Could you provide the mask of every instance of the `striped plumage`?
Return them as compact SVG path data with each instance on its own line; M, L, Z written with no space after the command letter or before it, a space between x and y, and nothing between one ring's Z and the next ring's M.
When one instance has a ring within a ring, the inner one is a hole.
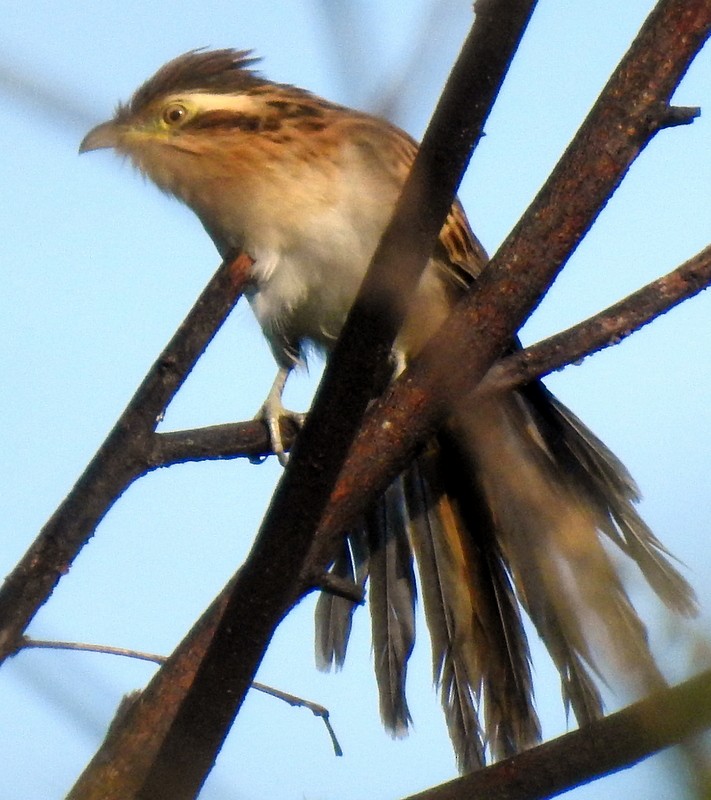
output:
M645 629L628 598L615 562L618 555L633 561L668 608L686 614L694 612L693 593L634 508L638 491L622 463L537 381L514 393L479 400L474 408L453 407L450 420L345 541L333 570L369 588L374 656L383 721L393 734L404 734L410 722L403 681L415 634L416 569L432 644L433 668L460 767L466 771L483 763L487 752L498 759L535 743L541 735L533 701L530 657L522 620L528 614L560 672L564 699L582 724L602 713L596 679L633 683L640 692L664 682L647 647ZM294 87L270 83L252 70L255 60L245 51L218 50L189 52L166 65L117 110L115 118L87 134L82 150L113 146L164 190L180 198L196 212L222 254L237 247L254 258L254 279L249 298L283 374L303 358L306 344L328 353L337 336L418 148L408 135L381 119L335 105ZM415 354L485 265L486 258L458 202L454 203L395 346L398 364ZM344 662L353 606L342 598L322 594L317 607L317 660L322 667Z

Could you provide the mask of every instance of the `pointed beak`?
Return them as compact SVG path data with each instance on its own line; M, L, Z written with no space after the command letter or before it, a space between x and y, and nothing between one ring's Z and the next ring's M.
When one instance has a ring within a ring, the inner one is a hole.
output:
M79 154L100 149L113 148L117 146L119 142L120 129L114 120L110 120L93 128L83 139L79 147Z

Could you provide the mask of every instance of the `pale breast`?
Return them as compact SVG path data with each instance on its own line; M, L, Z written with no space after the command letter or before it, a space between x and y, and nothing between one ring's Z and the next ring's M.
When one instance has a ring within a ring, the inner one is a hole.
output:
M398 190L389 182L383 184L377 171L356 152L350 153L346 147L336 171L306 170L296 192L271 193L256 204L262 211L260 224L255 220L249 226L244 243L245 250L255 259L254 271L256 286L250 297L250 303L278 360L283 361L286 352L290 361L307 341L324 350L330 350L339 334L396 200Z

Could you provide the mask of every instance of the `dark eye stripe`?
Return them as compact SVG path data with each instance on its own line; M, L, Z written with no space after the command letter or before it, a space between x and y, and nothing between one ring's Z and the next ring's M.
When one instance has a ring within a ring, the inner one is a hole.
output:
M283 116L291 119L305 117L316 117L323 118L323 110L312 104L312 105L285 100L268 100L265 104L276 110Z
M214 129L219 128L227 130L239 130L251 132L268 131L275 131L282 127L278 117L271 115L267 117L230 111L211 111L199 114L184 127L194 129Z

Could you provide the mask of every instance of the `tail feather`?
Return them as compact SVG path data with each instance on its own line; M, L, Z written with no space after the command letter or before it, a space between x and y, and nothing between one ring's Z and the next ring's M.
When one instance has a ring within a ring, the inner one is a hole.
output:
M374 664L379 691L381 716L386 729L395 737L405 736L411 719L405 692L407 663L414 644L415 632L415 616L414 612L416 593L411 550L407 536L401 484L397 480L386 492L382 500L368 516L370 597Z
M561 469L561 460L555 456L570 432L562 430L558 439L550 439L536 422L534 411L517 397L486 401L459 423L459 431L493 517L499 543L509 565L519 598L563 674L563 692L581 723L600 713L599 700L588 689L593 673L609 679L616 675L634 676L639 686L651 689L663 682L647 646L645 629L634 610L600 536L615 522L612 503L591 503L590 466L605 463L609 483L614 462L603 459L609 451L596 454L586 450L585 472ZM678 574L670 565L661 561L657 571ZM636 526L635 535L642 538L645 526ZM628 514L634 514L629 498L625 498ZM616 476L619 487L625 483L625 474ZM589 482L580 484L581 473L587 475Z
M560 675L561 689L566 716L572 711L581 726L600 718L603 713L603 703L601 695L591 674L586 667L586 659L571 646L556 620L539 615L536 627L540 637L546 644L549 653ZM528 616L533 617L532 613L527 610Z
M639 489L624 465L578 417L555 398L541 382L525 387L525 398L545 436L562 475L567 475L574 492L594 509L597 525L616 545L636 563L654 591L671 611L692 617L697 611L697 603L693 592L687 582L669 560L671 555L636 511L634 506L640 499Z
M357 604L343 597L322 591L317 602L315 616L315 652L317 669L326 671L334 667L339 670L344 664L351 630L353 614ZM361 528L343 540L342 549L331 569L332 573L342 579L350 581L360 588L364 590L368 575L368 563L369 553L365 529Z
M441 440L432 444L407 474L405 482L413 545L416 554L426 616L432 642L434 679L440 687L450 734L463 769L474 769L474 760L483 758L483 747L487 743L495 758L506 757L534 743L541 734L532 701L532 682L527 643L519 611L505 566L479 502L459 491L463 476L458 464L456 451ZM479 720L483 708L483 732Z
M624 466L580 421L537 382L516 393L479 400L476 407L456 410L447 425L391 487L368 516L364 530L354 536L332 568L341 576L369 582L375 666L383 720L392 734L403 735L411 720L404 692L407 663L414 641L415 586L412 559L416 558L425 613L432 643L433 672L460 767L464 772L482 765L487 751L496 760L534 744L541 736L534 705L529 651L521 616L528 614L559 672L564 703L582 725L602 715L601 682L645 692L665 683L649 650L645 628L629 599L610 551L615 547L633 561L661 600L673 611L691 615L696 608L693 591L669 560L667 551L635 511L639 491ZM347 600L322 597L317 608L317 645L322 666L343 663L353 607Z
M620 509L617 515L617 520L622 536L622 543L620 547L638 566L653 590L669 609L684 616L689 617L696 615L699 610L695 595L688 584L678 571L670 563L668 559L673 557L638 515L632 509Z
M473 612L469 581L466 575L456 573L465 565L454 563L461 554L448 548L442 519L451 519L451 509L442 507L448 503L447 498L440 493L438 514L429 514L436 504L432 494L436 484L425 479L422 474L423 464L419 464L405 475L405 489L408 507L411 517L410 532L419 570L421 590L426 618L431 640L433 678L435 685L439 686L447 725L461 770L472 771L485 763L483 739L478 716L478 705L480 694L479 656L470 634Z

